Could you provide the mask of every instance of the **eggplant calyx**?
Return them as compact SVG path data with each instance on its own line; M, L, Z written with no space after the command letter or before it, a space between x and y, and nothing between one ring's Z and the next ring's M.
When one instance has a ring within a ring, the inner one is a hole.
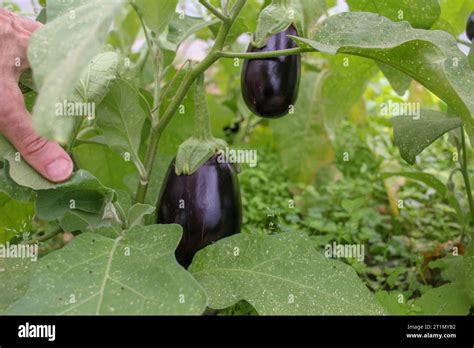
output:
M199 139L195 137L191 137L179 146L176 158L175 167L175 171L176 175L191 175L195 172L206 162L215 155L218 151L223 150L228 146L224 140L211 137L204 139Z

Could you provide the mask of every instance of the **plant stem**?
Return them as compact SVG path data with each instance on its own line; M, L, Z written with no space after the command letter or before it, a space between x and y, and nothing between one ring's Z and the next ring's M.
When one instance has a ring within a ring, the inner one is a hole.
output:
M195 127L194 131L196 139L205 140L211 138L210 122L207 108L206 97L206 92L204 80L204 73L200 74L195 83L195 93L194 97L195 101Z
M151 128L149 142L145 156L145 160L144 164L147 177L140 179L137 190L135 200L136 203L144 203L145 201L149 180L154 164L159 141L164 130L171 120L183 99L191 86L199 75L204 73L207 69L219 59L219 53L224 46L227 37L231 27L247 0L237 0L231 11L228 21L222 22L214 44L211 50L205 59L189 71L183 80L174 97L163 114L159 122Z
M78 135L82 127L82 125L84 121L84 118L83 120L82 116L80 120L74 120L74 127L71 139L68 145L67 146L66 152L71 155L73 147L75 146Z
M153 112L151 113L152 121L152 126L156 125L158 123L159 119L159 109L160 101L161 85L160 85L162 77L162 66L161 61L162 63L161 54L162 54L160 49L157 49L156 52L154 59L156 62L155 64L156 68L155 73L156 73L155 77L154 98Z
M211 13L222 21L224 22L229 21L229 17L228 17L223 14L211 4L205 0L199 0L200 4L207 8Z
M259 59L272 58L291 55L294 55L307 52L314 52L317 50L311 49L305 49L299 47L295 48L281 50L262 52L219 52L219 57L224 58L232 58L253 59Z
M130 3L132 7L133 7L139 18L142 28L144 32L145 37L147 44L148 48L149 46L149 51L153 54L154 54L154 50L151 39L150 38L148 32L148 30L145 24L142 16L138 8L134 3ZM158 67L157 63L154 58L154 60L153 61L155 69L158 69Z
M464 131L464 127L461 127L462 151L462 155L461 170L465 184L465 186L467 193L468 200L470 211L471 217L470 221L471 225L474 223L474 203L472 198L472 194L470 180L468 171L467 158L466 144Z

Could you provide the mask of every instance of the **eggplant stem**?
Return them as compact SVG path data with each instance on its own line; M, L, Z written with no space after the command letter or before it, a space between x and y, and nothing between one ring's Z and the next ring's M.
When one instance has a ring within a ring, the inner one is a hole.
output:
M157 124L152 126L149 136L149 144L146 151L144 165L147 174L145 180L149 180L154 166L158 145L162 134L174 115L180 104L196 79L220 58L219 52L223 49L227 37L232 25L236 19L246 2L246 0L237 0L231 10L228 21L221 23L220 27L213 46L211 50L204 60L190 70L184 78L173 99L168 106ZM144 203L148 188L148 184L139 183L136 193L135 200L136 203ZM159 83L157 80L155 83Z

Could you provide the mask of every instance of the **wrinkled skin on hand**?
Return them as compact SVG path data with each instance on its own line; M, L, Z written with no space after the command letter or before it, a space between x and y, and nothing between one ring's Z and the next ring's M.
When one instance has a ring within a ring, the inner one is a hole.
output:
M67 153L57 144L42 137L33 129L31 117L26 109L21 91L18 86L21 74L30 67L28 60L27 53L30 37L34 31L41 27L41 23L17 16L7 10L0 8L0 133L4 135L21 154L23 159L27 161L31 166L47 179L54 182L61 182L66 180L72 175L73 163Z

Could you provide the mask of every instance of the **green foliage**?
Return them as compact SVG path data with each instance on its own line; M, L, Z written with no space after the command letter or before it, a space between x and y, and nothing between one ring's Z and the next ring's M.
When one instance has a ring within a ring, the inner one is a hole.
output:
M77 210L88 213L101 213L104 207L105 203L111 199L112 191L106 188L94 177L86 171L80 170L74 174L70 180L63 184L58 185L53 189L37 191L36 208L36 213L38 217L48 221L62 217L67 212L71 210Z
M441 13L441 9L438 0L419 0L415 1L407 0L384 0L383 2L379 2L376 0L348 0L348 3L352 11L371 12L377 13L394 21L408 21L414 28L429 29L438 19Z
M138 92L125 81L117 81L112 88L110 92L104 100L99 106L97 123L108 145L114 150L121 155L130 159L137 167L140 173L142 165L138 155L139 148L141 140L141 133L146 114L140 104L140 97Z
M462 119L470 136L474 135L472 128L472 114L474 110L474 100L470 91L470 82L474 77L474 73L470 68L464 53L460 51L453 36L441 31L431 31L412 29L407 22L394 23L383 17L368 13L345 13L328 19L312 40L301 38L296 40L300 46L313 48L330 54L343 53L357 55L372 59L394 67L417 80L451 106L459 115Z
M414 164L417 156L425 149L445 133L457 128L461 127L462 123L459 118L447 118L442 114L438 112L427 110L423 110L419 118L400 116L393 118L395 144L399 147L401 156L410 164Z
M277 149L282 159L283 168L290 179L296 183L302 182L308 184L314 181L317 172L320 167L330 162L332 158L331 145L325 129L323 126L323 116L320 103L321 97L321 87L325 80L325 73L316 74L316 73L309 72L304 73L300 82L302 86L294 111L290 116L276 120L271 125L275 135L275 141L277 145ZM300 139L295 143L295 137Z
M136 226L125 235L112 239L93 233L82 234L64 249L41 259L35 270L35 275L25 295L6 310L6 314L106 314L111 315L156 314L201 314L204 310L207 302L205 293L192 277L177 264L173 252L178 244L181 234L179 226L173 225L161 226L156 225L145 227Z
M173 0L161 1L161 2L154 0L134 0L134 2L138 8L138 12L142 15L145 22L148 27L157 34L160 34L166 27L175 11L178 0Z
M74 12L66 13L34 33L28 52L28 57L34 72L34 80L39 89L39 95L34 108L34 121L36 129L44 135L60 142L65 143L72 128L72 119L65 117L59 118L55 112L57 103L67 99L77 84L83 71L87 66L92 58L100 51L110 26L117 12L123 5L122 1L98 3L89 3L75 8ZM69 18L73 13L74 19Z
M288 234L280 234L273 236L249 236L242 234L230 237L215 244L198 253L190 268L192 273L208 292L210 301L209 307L218 309L227 307L242 299L248 301L261 315L310 314L317 315L358 314L382 314L382 310L374 300L373 296L358 279L355 273L351 268L336 261L329 260L314 250L305 234L293 232Z
M52 184L35 172L4 137L0 137L0 243L40 243L40 261L0 258L0 311L7 314L199 314L244 315L328 314L467 315L474 301L473 243L469 241L468 162L473 159L457 129L463 126L473 139L472 52L467 58L456 42L474 5L472 0L348 1L352 12L329 16L328 9L336 5L334 0L247 0L231 27L196 2L176 13L177 1L136 0L129 2L115 1L97 5L84 0L47 1L47 24L32 36L29 54L32 70L20 78L27 109L32 112L36 130L50 138L65 143L75 162L75 175L67 183ZM166 170L181 144L203 125L195 110L194 79L206 73L206 99L213 136L226 139L233 149L257 150L258 166L242 165L240 176L243 210L243 232L202 249L196 256L189 272L178 265L173 254L182 236L178 225L156 225L155 207ZM242 101L240 86L241 59L222 59L220 51L245 51L249 35L260 44L292 23L298 27L301 38L293 38L303 48L301 86L293 112L280 120L263 120L252 115ZM95 103L96 119L57 117L54 106L63 100ZM425 109L420 118L381 114L382 103L418 103ZM334 260L322 254L334 243L364 247L364 258L344 257ZM240 1L211 1L222 14L229 15ZM148 185L144 200L137 193L137 185ZM190 52L199 62L182 63ZM158 152L150 151L157 142Z

